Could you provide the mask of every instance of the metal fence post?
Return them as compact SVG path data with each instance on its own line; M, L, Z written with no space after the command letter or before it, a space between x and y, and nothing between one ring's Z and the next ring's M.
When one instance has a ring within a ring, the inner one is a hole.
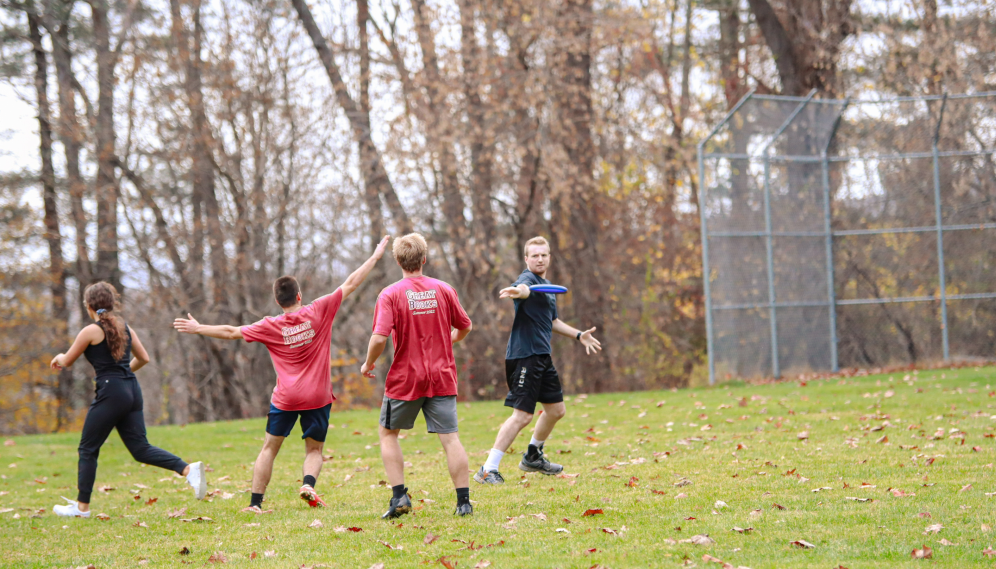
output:
M830 334L831 368L833 372L839 371L836 312L835 275L833 249L832 218L828 154L835 137L845 111L850 102L849 97L843 103L822 153L822 173L824 208L824 220L826 259L828 306L828 310Z
M943 224L939 166L939 153L938 149L939 133L943 120L947 99L946 92L943 97L932 143L933 173L938 261L938 268L941 309L941 320L943 351L943 358L946 362L950 359L946 285L946 273L943 240Z
M767 273L768 277L769 313L771 336L772 373L775 378L780 378L781 374L778 351L778 335L776 297L774 278L773 255L773 238L770 197L770 149L774 143L812 99L816 93L816 89L812 89L804 101L803 100L793 111L771 138L761 152L764 159L764 206Z
M709 263L707 218L706 209L704 164L703 151L705 145L753 95L755 90L751 89L727 114L722 121L713 128L709 133L697 146L698 169L699 177L698 184L699 188L698 195L702 252L703 287L705 299L705 309L707 344L707 356L710 386L715 383L715 345Z

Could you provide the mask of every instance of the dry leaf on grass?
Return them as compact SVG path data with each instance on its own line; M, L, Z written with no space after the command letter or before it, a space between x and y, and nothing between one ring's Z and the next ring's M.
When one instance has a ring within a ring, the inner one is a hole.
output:
M189 555L191 552L189 548L185 546L179 552L180 555Z
M989 557L996 556L996 550L994 550L990 545L983 550L983 555Z
M543 513L538 513L534 514L529 514L532 516L542 521L546 521L547 520L547 516Z
M277 553L273 550L266 550L268 551L264 551L264 558L271 558L276 557Z
M604 513L603 509L599 508L600 509L589 509L585 511L582 515L584 517L597 515L604 514Z
M943 538L937 542L943 546L957 546L958 544L950 541L945 538Z
M739 533L744 534L748 533L754 530L754 528L753 527L743 528L736 526L734 526L731 530Z
M166 517L171 518L178 518L186 514L187 508L181 508L179 509L173 510L166 512Z
M133 526L138 527L144 528L148 528L149 527L146 523L142 521L137 521L139 522L134 523Z
M475 564L474 568L477 569L484 569L491 566L491 562L486 560L482 560Z
M323 528L323 523L318 519L316 519L307 526L310 528L315 528L313 529Z
M921 549L913 549L910 556L914 559L928 559L932 558L932 550L929 546L923 545Z
M693 536L689 539L690 543L697 545L709 545L717 542L707 534L701 534Z
M110 516L105 513L98 513L95 518L105 521L110 519Z
M959 490L959 493L964 492L968 490L972 489L972 484L968 484L964 486Z
M178 521L185 522L206 522L210 523L214 520L208 517L200 516L195 518L182 518Z
M941 524L934 524L925 528L923 534L926 535L932 533L937 533L945 527Z
M860 502L870 502L875 501L871 498L847 497L845 497L846 500L848 500Z
M797 540L789 543L791 545L805 549L812 549L816 547L815 545L804 540Z
M427 545L431 544L439 539L440 535L435 535L431 533L428 533L423 540L423 543ZM337 527L336 531L339 531ZM342 529L345 531L345 528Z
M213 563L227 563L227 558L223 552L216 552L208 558L208 562Z
M385 565L383 562L378 562L371 566L369 569L384 569Z

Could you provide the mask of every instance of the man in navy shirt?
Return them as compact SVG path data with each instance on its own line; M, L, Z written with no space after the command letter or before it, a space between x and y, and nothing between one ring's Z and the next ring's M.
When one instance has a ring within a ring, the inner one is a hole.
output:
M551 283L544 278L550 264L550 246L544 237L535 237L526 242L524 249L526 268L512 286L500 290L500 298L513 298L515 307L515 315L506 353L506 371L509 390L504 406L513 407L513 413L502 425L487 461L473 477L476 482L490 484L501 484L505 481L497 469L506 450L522 430L532 422L537 402L543 404L543 412L538 420L529 445L519 465L520 470L550 475L560 473L564 467L550 462L544 455L543 446L556 424L566 413L560 380L551 358L551 337L554 332L580 341L589 354L602 350L599 341L592 336L593 328L582 332L559 320L555 295L530 291L530 285Z

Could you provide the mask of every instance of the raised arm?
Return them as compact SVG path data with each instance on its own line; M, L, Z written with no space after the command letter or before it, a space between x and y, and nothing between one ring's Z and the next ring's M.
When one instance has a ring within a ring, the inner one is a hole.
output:
M79 332L70 349L65 353L61 353L55 356L49 365L53 369L61 369L71 367L74 363L83 353L87 346L101 339L102 331L97 324L92 324L85 327Z
M375 362L382 354L386 347L387 340L387 336L377 334L373 334L369 340L368 349L366 360L361 367L361 373L366 377L371 378L375 377L372 371L375 367Z
M565 323L558 318L553 321L553 332L561 335L579 340L585 348L587 354L596 353L601 350L601 343L591 334L597 329L593 327L585 331L581 331Z
M499 298L502 299L506 298L519 299L525 299L529 297L531 292L528 284L523 283L518 285L505 288L500 290Z
M344 299L357 289L383 255L390 237L385 235L377 246L372 256L350 275L340 287Z
M188 313L188 319L176 318L173 325L176 330L182 333L203 335L212 338L228 340L236 340L243 339L241 328L239 327L224 325L205 325L201 324Z

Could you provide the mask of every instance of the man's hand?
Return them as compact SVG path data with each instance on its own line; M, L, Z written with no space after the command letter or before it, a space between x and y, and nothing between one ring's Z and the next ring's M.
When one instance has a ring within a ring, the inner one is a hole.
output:
M182 333L194 334L198 334L200 323L188 312L188 319L176 318L173 325L176 330Z
M592 334L597 328L593 327L588 330L584 331L581 336L580 341L586 349L586 354L597 353L602 349L600 343Z
M50 367L55 370L63 370L64 366L61 359L64 355L62 352L54 357L50 364Z
M374 258L378 260L383 256L385 250L390 239L389 235L383 237L381 241L377 246L373 255Z
M523 284L518 286L508 287L500 290L499 298L502 299L506 298L519 299L524 299L530 297L530 290L527 285Z
M371 379L375 379L375 375L371 372L375 369L375 363L368 365L365 361L361 367L361 374L366 377Z

